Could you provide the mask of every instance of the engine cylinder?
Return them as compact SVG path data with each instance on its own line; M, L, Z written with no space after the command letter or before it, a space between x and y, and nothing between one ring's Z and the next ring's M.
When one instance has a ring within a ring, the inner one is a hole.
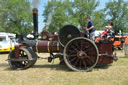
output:
M60 47L59 42L55 41L46 41L38 40L36 44L36 52L41 53L46 53L55 52L59 52L60 51Z

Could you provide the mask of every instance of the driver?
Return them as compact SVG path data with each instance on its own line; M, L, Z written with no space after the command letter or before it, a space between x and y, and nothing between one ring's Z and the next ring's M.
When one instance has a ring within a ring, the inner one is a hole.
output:
M94 25L90 18L91 17L87 17L86 19L88 23L87 29L86 27L85 30L88 31L89 31L89 37L93 42L95 39L95 30Z

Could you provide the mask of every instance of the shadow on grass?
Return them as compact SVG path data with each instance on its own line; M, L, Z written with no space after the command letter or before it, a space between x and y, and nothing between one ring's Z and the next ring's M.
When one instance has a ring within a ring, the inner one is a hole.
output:
M8 67L8 64L6 63L1 63L0 66L0 68L7 67Z
M38 69L44 68L48 69L46 68L53 70L63 71L68 72L76 72L71 70L65 65L53 64L47 64L43 65L34 65L33 67L29 67L34 69L35 68L40 68ZM91 70L87 72L92 72L93 69L98 70L103 69L107 69L111 66L113 65L110 64L106 65L108 64L105 64L101 65L97 65ZM0 64L0 68L4 68L2 67L6 68L3 70L8 71L17 71L22 69L20 69L14 70L10 68L9 64L5 63L1 63L3 64ZM29 68L28 67L28 69L29 69Z
M39 69L43 68L47 68L53 70L61 71L70 72L76 72L71 70L65 65L54 64L54 65L47 64L43 65L35 65L32 67L30 67L34 69L35 68L39 68ZM108 69L109 66L112 66L110 65L99 65L95 67L91 70L87 72L92 72L93 70L94 69L98 71L98 70L103 69ZM7 71L18 71L22 69L20 69L14 70L10 68L8 64L2 63L4 64L0 64L0 68L6 67L5 68L4 70ZM29 69L29 68L28 67L28 69ZM24 70L25 70L25 69L24 68Z
M1 63L0 66L0 70L1 68L5 71L12 71L12 70L9 66L9 64L5 63Z
M122 58L128 58L128 54L127 56L119 57Z
M50 68L50 69L61 70L61 71L73 72L72 70L70 70L66 65L59 65L59 64L54 64L54 65L46 64L46 65L34 65L32 68ZM103 65L96 65L93 69L101 70L100 69L108 69L110 66L112 66L111 64L110 65L103 64ZM92 70L87 72L91 72ZM74 72L76 72L74 71Z
M67 71L68 72L72 71L65 65L61 65L57 64L49 65L51 64L47 64L43 65L34 65L33 67L29 67L34 69L35 68L40 68L38 69L45 68L50 68L52 70ZM10 68L9 64L5 63L1 63L3 64L0 64L0 68L3 68L4 66L4 70L7 71L16 71L23 70L23 69L17 69L13 70L15 69ZM27 69L24 69L24 71L25 70ZM28 67L28 69L29 69L29 68Z
M49 68L54 70L55 68L55 70L68 71L68 72L71 71L66 65L52 64L54 65L48 64L44 64L46 65L35 65L31 68Z
M9 52L0 52L0 56L1 55L9 54Z
M100 65L97 65L96 64L95 69L107 69L111 66L113 65L110 64L104 64Z

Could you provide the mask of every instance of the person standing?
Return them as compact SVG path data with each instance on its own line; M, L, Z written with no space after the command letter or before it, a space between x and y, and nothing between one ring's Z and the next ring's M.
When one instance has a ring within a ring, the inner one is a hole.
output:
M87 19L86 19L88 23L87 28L84 29L87 31L89 31L89 37L93 42L95 39L95 30L94 25L89 16Z

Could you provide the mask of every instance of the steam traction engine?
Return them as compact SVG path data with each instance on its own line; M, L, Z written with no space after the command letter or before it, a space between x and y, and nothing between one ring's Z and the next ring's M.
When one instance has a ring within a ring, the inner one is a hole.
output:
M16 49L9 53L8 59L9 65L10 65L12 69L26 69L33 66L39 57L36 53L50 53L50 57L48 57L48 62L50 62L53 60L51 59L60 58L61 62L63 61L71 70L78 71L89 71L93 69L96 65L106 64L110 64L114 61L112 60L117 60L117 59L116 55L113 55L113 42L109 41L99 42L95 43L85 37L83 37L79 30L74 26L70 25L65 26L61 29L60 30L58 35L58 39L54 39L56 38L54 36L52 40L48 40L48 35L43 34L42 39L40 40L37 39L38 35L38 18L37 9L33 9L33 13L34 29L34 39L27 39L26 37L20 36L19 40L20 44L14 47ZM57 53L55 54L52 53Z

